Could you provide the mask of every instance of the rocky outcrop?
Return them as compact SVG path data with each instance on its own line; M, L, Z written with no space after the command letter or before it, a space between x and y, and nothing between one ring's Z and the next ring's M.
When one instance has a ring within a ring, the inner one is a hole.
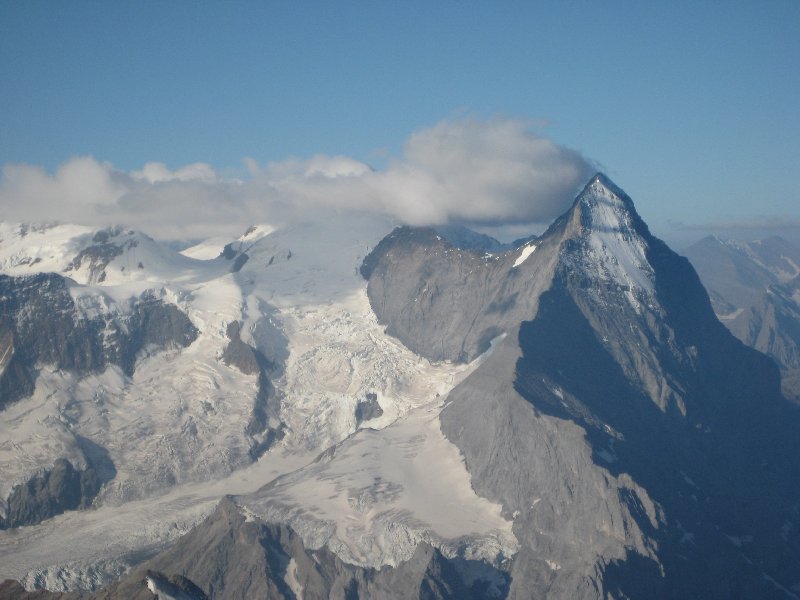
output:
M8 404L28 395L33 391L37 365L44 364L80 375L101 372L108 364L118 365L126 375L133 375L138 353L148 348L162 349L187 346L196 339L198 332L186 315L173 305L165 303L150 293L146 293L135 302L130 312L115 314L98 311L88 315L81 311L70 293L70 280L56 274L49 273L22 277L0 276L0 385L0 410Z
M434 361L448 360L468 362L488 349L492 339L535 312L538 297L543 290L540 286L548 281L547 273L554 267L553 253L546 248L553 243L545 239L529 244L535 248L522 263L516 264L521 251L517 250L490 257L483 252L456 248L431 229L425 228L400 227L382 240L364 260L360 273L368 280L368 295L373 309L389 334L399 339L414 352ZM546 273L541 276L532 276L539 272Z
M83 268L87 268L89 273L89 282L94 283L102 283L106 278L106 269L113 260L129 249L134 248L138 245L138 241L129 237L133 235L132 231L127 232L127 239L117 240L125 232L121 226L117 226L98 231L93 236L92 243L81 250L67 266L66 271L77 271Z
M68 510L76 510L88 507L100 489L101 481L95 469L90 466L84 470L76 470L70 462L64 459L58 459L51 469L47 470L25 483L15 487L6 502L7 508L5 519L0 518L0 529L34 524Z
M355 415L357 423L377 418L383 415L383 410L380 405L377 398L377 394L373 392L366 393L365 400L359 400L355 409Z
M236 243L236 246L240 249L234 249L234 243L230 243L225 245L219 256L227 260L231 261L230 273L235 273L239 272L249 259L249 255L243 250L241 249L242 243Z
M251 419L247 427L247 434L260 441L251 449L251 455L255 459L262 454L276 441L283 437L283 427L280 418L280 403L270 379L270 374L276 372L277 366L271 361L258 349L245 343L241 339L241 325L237 320L228 324L226 331L229 341L222 355L223 362L230 366L234 366L244 373L249 375L258 374L258 391L254 401L253 412Z
M249 598L289 599L302 598L309 600L328 598L371 600L452 599L497 598L506 596L508 576L496 571L491 584L483 577L476 577L469 560L447 560L431 546L421 545L410 560L393 568L367 569L345 563L325 548L314 550L304 547L301 538L288 526L269 523L244 516L234 501L225 498L207 521L179 540L175 546L159 555L95 597L104 600L149 598L141 585L153 571L187 579L214 600Z
M176 600L208 600L208 596L197 586L190 580L179 575L174 575L168 579L162 574L151 571L146 574L145 579L148 589L160 598L163 597L172 597Z
M27 481L14 487L4 502L5 517L0 517L0 529L5 529L34 524L69 510L80 510L90 507L102 486L115 478L117 471L107 449L89 439L76 434L75 439L81 454L86 463L84 468L78 468L65 458L57 459L52 467L36 474Z

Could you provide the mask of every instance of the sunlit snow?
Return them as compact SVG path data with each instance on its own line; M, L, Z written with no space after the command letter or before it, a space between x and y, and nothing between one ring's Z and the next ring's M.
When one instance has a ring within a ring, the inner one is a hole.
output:
M642 296L654 294L654 273L646 256L647 248L645 240L636 232L632 219L631 209L625 205L625 201L605 185L600 179L596 178L592 182L583 197L582 223L586 232L585 236L590 248L589 258L594 260L593 269L597 274L619 285L626 290L626 295L633 307L639 310Z
M536 250L536 245L530 244L523 247L518 257L513 264L513 268L517 267L524 263L527 258Z
M75 279L70 291L84 318L108 318L125 311L145 290L185 311L201 334L189 348L140 356L132 379L115 367L83 379L43 368L34 395L7 408L0 426L0 497L6 498L12 487L64 456L81 468L86 462L80 439L85 438L107 449L117 473L101 492L96 510L66 513L37 525L0 533L0 576L47 583L52 589L89 588L121 573L130 554L165 544L198 523L225 493L248 494L276 478L310 463L322 451L343 442L342 457L359 447L376 453L359 468L346 459L330 463L343 481L371 483L381 471L404 490L382 515L356 512L362 526L412 528L418 539L435 538L442 545L474 535L485 553L511 550L515 541L497 506L475 495L458 451L440 434L436 415L444 398L470 366L429 363L386 334L372 312L358 268L366 255L393 226L380 218L346 215L274 230L261 225L231 243L234 250L247 252L249 258L239 272L230 273L231 262L218 254L220 239L179 254L138 233L119 230L126 249L107 264L102 281L85 266L69 270L69 261L93 241L93 230L63 226L35 230L18 225L0 228L0 268L10 275L54 271ZM287 436L252 467L248 453L254 441L246 432L257 387L256 375L245 375L221 362L229 322L242 322L241 338L282 363L274 381ZM384 413L358 432L354 406L369 393L375 394ZM332 550L348 556L361 544L362 530L344 527L331 540ZM347 494L329 504L316 503L321 518L339 512L338 502L348 502ZM357 550L364 560L377 563L393 558L376 547L372 558ZM298 471L297 489L316 488L315 478L305 481ZM283 485L286 494L303 495ZM461 508L455 511L448 501L457 501Z

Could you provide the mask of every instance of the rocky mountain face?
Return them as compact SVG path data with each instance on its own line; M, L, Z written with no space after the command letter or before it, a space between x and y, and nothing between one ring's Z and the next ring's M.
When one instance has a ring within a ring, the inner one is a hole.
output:
M7 514L5 519L0 518L0 528L10 528L33 524L66 511L87 508L99 491L101 482L96 470L91 466L82 471L76 470L70 462L64 459L58 459L52 468L33 478L24 484L16 486L7 500Z
M534 241L537 236L533 235L515 240L509 243L501 243L496 239L488 235L476 232L462 225L442 225L434 228L437 234L453 247L459 249L494 254L502 253L516 249Z
M137 354L149 346L158 349L188 346L197 336L197 331L187 316L174 306L163 302L150 294L143 295L133 305L129 314L87 314L76 302L70 292L70 282L65 277L53 273L21 277L0 276L0 356L0 409L33 391L37 365L44 364L80 375L101 372L109 364L118 365L126 375L133 375Z
M725 240L710 236L698 242L685 251L709 291L714 309L720 319L738 339L774 359L781 369L782 390L787 399L800 404L800 292L800 249L778 236L747 243Z
M472 340L508 333L482 365L452 392L441 415L443 433L462 450L477 493L502 503L522 547L514 562L510 597L591 597L614 591L631 596L687 597L703 589L703 597L728 597L738 589L761 596L782 595L765 577L796 586L790 565L798 565L798 541L795 533L798 485L796 428L798 415L780 397L777 371L766 358L737 342L715 318L707 296L690 265L649 234L628 197L600 175L587 186L570 211L537 241L537 249L520 264L522 253L493 260L454 251L424 231L398 230L364 262L372 305L389 332L419 348L434 348L438 359L464 360L463 348L480 348ZM446 306L489 295L470 307L467 328L459 311L448 321ZM422 242L399 243L400 236Z
M545 278L525 276L533 270L548 270L554 268L553 242L548 238L527 244L523 251L531 254L523 263L517 264L514 252L490 256L481 251L464 250L454 247L432 229L400 227L383 239L366 258L360 272L369 281L368 292L373 309L389 335L396 337L417 354L436 361L449 360L468 362L487 350L492 340L534 312L547 282Z

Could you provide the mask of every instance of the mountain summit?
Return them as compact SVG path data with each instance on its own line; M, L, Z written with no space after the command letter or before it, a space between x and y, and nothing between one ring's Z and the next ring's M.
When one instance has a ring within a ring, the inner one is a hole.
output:
M625 289L630 302L635 306L647 296L653 294L654 272L648 260L647 253L651 237L648 229L635 210L632 200L603 174L598 173L587 185L577 198L569 214L565 238L574 240L569 253L574 257L570 267L588 277Z

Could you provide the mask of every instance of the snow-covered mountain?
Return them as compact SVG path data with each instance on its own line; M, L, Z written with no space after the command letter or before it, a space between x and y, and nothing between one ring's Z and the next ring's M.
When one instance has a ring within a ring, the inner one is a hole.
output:
M23 490L36 488L52 474L57 461L65 458L78 472L103 472L92 511L66 515L1 537L3 575L60 585L86 585L87 569L98 574L91 581L103 581L103 568L113 575L130 562L126 555L167 542L207 513L224 492L251 491L283 472L295 470L363 427L385 428L417 407L440 403L468 366L430 363L385 335L369 305L359 268L365 256L392 224L366 217L332 215L315 223L302 223L274 232L270 226L251 227L240 239L221 244L215 258L197 259L171 251L141 234L120 230L93 232L79 228L4 226L0 255L12 275L4 278L4 297L22 285L41 304L40 321L55 313L74 326L62 337L101 350L86 369L54 360L48 353L24 354L21 368L34 383L5 407L0 440L3 516L32 502ZM197 334L188 344L124 346L135 359L127 368L103 356L114 331L130 332L130 318L144 298L151 298L189 321ZM22 306L14 315L15 330L5 336L7 355L20 357L19 348L40 346L50 338L42 327L19 328L31 313ZM89 523L106 522L111 514L121 524L90 540L84 533ZM144 513L160 514L147 500L170 507L144 530L131 533ZM76 256L110 255L109 260L76 268ZM56 303L36 279L44 277L60 292ZM38 511L39 519L60 512L58 502L46 502L57 506ZM470 491L464 468L452 476ZM67 505L67 509L93 503L91 498ZM68 355L77 345L56 345ZM40 542L19 545L28 534ZM184 252L197 257L198 247Z
M0 470L22 484L49 476L60 457L87 473L103 471L90 510L75 510L0 535L0 577L20 578L27 587L95 590L98 598L149 598L154 593L206 594L212 598L415 598L796 597L800 592L800 443L797 436L800 414L780 395L778 370L768 358L738 342L715 317L708 297L691 265L650 234L627 194L598 174L544 235L505 249L463 231L402 227L372 218L336 214L290 227L257 226L237 240L212 240L176 254L136 233L43 230L30 251L20 239L24 227L9 225L0 246L10 285L20 285L47 260L70 293L61 302L76 323L94 318L122 331L134 306L151 296L188 318L197 336L183 344L144 344L127 372L111 359L92 371L51 363L23 364L35 377L31 395L22 395L3 410ZM19 348L18 328L4 338Z

